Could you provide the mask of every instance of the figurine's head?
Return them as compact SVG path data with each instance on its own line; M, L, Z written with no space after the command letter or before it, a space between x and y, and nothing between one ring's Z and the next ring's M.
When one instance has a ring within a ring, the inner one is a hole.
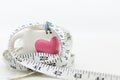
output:
M46 25L47 24L50 22L46 21Z

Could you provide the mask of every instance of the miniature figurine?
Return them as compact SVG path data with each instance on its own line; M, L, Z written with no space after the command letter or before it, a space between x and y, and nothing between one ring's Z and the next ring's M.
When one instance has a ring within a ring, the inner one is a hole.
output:
M50 28L51 27L53 26L52 23L51 23L47 21L46 22L44 25L46 33L47 35L49 30L50 34L52 34L52 32Z

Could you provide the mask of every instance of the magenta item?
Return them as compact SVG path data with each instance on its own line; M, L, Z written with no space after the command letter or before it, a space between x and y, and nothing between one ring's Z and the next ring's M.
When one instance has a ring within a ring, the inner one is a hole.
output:
M57 37L56 36L54 37L49 41L42 39L37 40L35 43L35 47L37 52L43 52L51 54L55 54L59 53L59 41Z

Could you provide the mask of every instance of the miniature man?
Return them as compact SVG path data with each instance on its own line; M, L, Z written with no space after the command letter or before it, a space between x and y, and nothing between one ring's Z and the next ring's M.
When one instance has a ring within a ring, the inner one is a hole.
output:
M46 22L44 25L46 33L47 35L49 30L50 34L52 34L52 32L50 28L52 25L53 27L52 23L51 23L47 21Z

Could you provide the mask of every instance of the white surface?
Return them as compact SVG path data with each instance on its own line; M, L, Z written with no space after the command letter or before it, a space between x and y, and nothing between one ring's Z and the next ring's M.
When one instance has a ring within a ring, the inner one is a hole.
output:
M7 47L9 36L13 30L22 25L27 23L34 22L38 22L42 23L46 20L48 20L52 22L69 30L73 36L73 41L74 39L73 46L73 52L76 56L75 60L77 65L76 68L88 70L93 71L102 72L120 75L120 62L119 64L120 58L120 4L119 6L120 2L119 0L0 0L0 54L0 79L5 80L16 75L23 74L10 68L10 69L5 66L7 65L3 62L2 53ZM57 80L52 78L51 78L43 76L44 77L38 76L34 76L29 78L25 78L24 80L31 80L36 78L36 80Z

